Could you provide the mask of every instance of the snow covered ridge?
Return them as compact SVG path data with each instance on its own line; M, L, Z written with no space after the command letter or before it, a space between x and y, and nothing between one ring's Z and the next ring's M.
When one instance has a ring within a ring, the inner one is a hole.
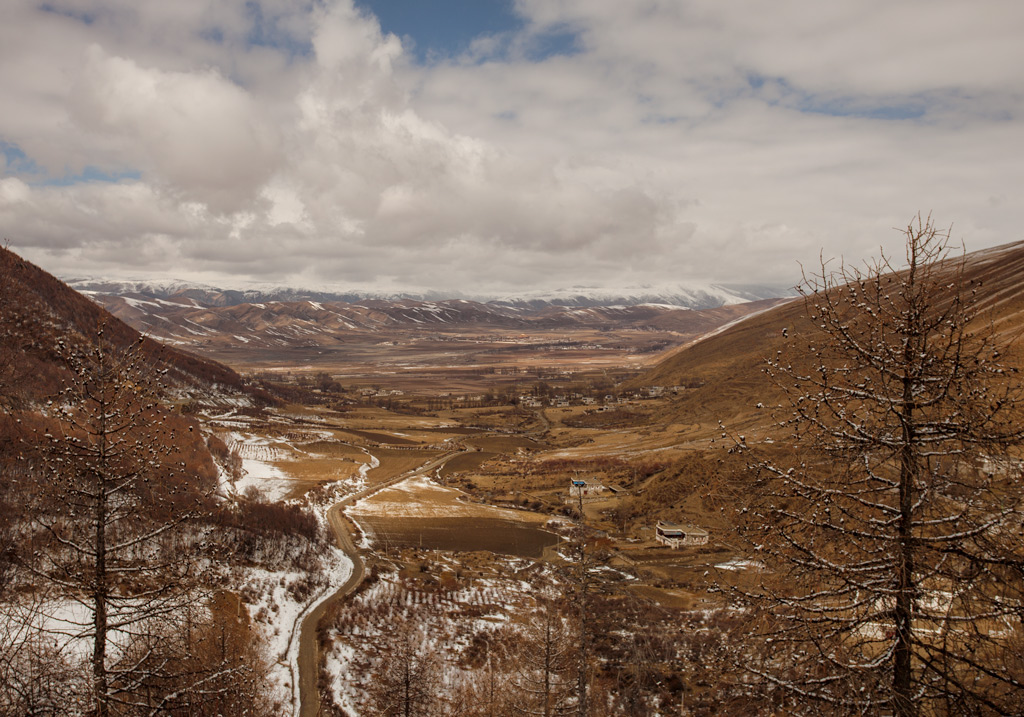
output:
M422 301L468 300L498 304L502 306L538 309L547 306L591 307L602 306L633 306L646 304L703 309L789 295L793 290L786 286L706 284L688 284L608 288L580 286L508 294L429 290L383 291L366 288L320 287L295 287L268 285L252 285L234 288L221 288L181 280L126 281L86 278L69 278L66 283L82 293L121 296L145 297L154 300L191 300L201 305L213 307L230 306L245 303L306 301L355 303L368 300L391 301L409 300Z
M492 302L504 305L537 308L545 305L587 307L629 306L648 305L682 307L694 309L705 309L789 295L793 291L787 287L723 285L718 284L692 285L653 286L618 288L577 287L524 293L491 298Z

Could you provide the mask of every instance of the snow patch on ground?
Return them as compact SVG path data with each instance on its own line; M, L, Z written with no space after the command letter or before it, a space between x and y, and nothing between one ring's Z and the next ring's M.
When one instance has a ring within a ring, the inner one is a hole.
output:
M433 484L427 476L418 475L397 483L355 503L346 513L356 518L363 517L454 518L477 518L484 517L522 522L530 520L533 514L461 501L465 496L461 491Z
M270 660L269 678L276 700L286 704L297 704L297 680L298 631L305 615L333 593L352 575L353 563L339 548L329 546L324 553L316 578L321 581L312 597L302 601L296 600L294 587L310 578L306 573L297 571L276 571L259 568L249 568L244 571L241 589L247 600L247 607L253 624L260 634Z
M713 566L717 569L731 571L737 571L750 569L760 571L764 569L765 565L758 561L753 560L736 558Z
M268 439L239 432L231 432L227 441L230 450L237 452L242 459L242 477L234 483L232 491L243 496L248 488L253 487L259 490L267 500L274 501L280 500L289 494L294 486L294 481L285 471L270 462L284 460L289 454L289 446L276 445Z
M283 499L292 490L293 482L285 472L268 463L252 459L243 459L242 464L243 477L234 483L235 492L242 494L251 486L257 488L264 495L267 500L276 501Z

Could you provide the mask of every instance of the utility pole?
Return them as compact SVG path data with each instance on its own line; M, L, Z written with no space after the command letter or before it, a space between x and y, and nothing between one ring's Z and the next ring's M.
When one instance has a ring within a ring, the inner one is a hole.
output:
M578 706L577 714L581 717L585 717L588 713L587 684L588 680L588 621L587 617L588 587L588 573L586 563L586 535L583 504L583 491L582 486L576 486L578 491L579 514L578 523L578 581L579 585L578 604L578 616L579 646L577 680Z

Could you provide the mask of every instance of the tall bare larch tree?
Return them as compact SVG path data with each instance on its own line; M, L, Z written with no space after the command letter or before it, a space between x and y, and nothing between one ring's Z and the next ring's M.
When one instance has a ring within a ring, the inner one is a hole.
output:
M1021 441L1019 376L1002 362L1005 350L994 327L980 312L978 286L969 278L962 252L953 253L948 234L920 215L904 229L907 262L900 267L884 256L861 270L845 266L831 273L826 263L801 286L812 331L794 331L788 349L769 361L767 372L787 396L783 424L791 428L792 455L778 443L753 463L759 470L757 497L747 507L746 536L765 563L762 587L741 591L762 618L755 636L767 647L746 665L793 710L909 715L943 713L1021 713L1024 709L1024 665L1022 659L1024 481L1014 451Z
M92 341L80 347L62 341L59 350L71 375L61 393L47 406L56 426L48 433L41 457L47 477L40 483L32 513L37 533L26 566L61 598L54 605L66 615L56 622L69 639L87 640L91 647L91 712L99 717L157 704L164 698L151 688L163 684L171 693L182 686L174 677L175 660L159 651L172 640L150 641L148 649L140 649L147 637L160 633L170 635L190 604L197 599L195 534L185 530L194 513L195 498L183 499L188 484L167 462L176 438L164 427L162 410L157 401L160 373L147 364L138 344L123 350L107 343L101 326ZM195 684L209 682L217 667L209 671L191 671ZM70 602L82 606L68 617L63 606Z
M577 709L574 692L575 648L576 638L563 616L558 604L550 600L541 598L522 634L517 657L516 672L513 678L513 708L516 714L549 717L574 713Z
M394 629L387 642L384 657L378 667L369 691L369 706L374 713L387 717L427 717L444 714L442 694L442 667L437 654L433 652L427 641L427 636L413 624L403 620Z

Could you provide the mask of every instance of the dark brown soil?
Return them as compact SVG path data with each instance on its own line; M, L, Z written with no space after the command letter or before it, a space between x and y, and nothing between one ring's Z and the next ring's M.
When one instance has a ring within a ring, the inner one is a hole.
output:
M379 549L399 547L408 547L447 551L484 551L530 558L540 558L545 548L557 544L559 536L548 531L507 520L490 518L409 518L397 519L361 517L359 521L374 539Z
M464 453L451 459L441 468L440 473L443 477L447 477L459 472L478 470L483 463L497 455L496 453L481 451L476 452Z
M345 427L345 432L373 442L389 445L418 445L419 442L405 438L386 433L380 433L350 428Z

